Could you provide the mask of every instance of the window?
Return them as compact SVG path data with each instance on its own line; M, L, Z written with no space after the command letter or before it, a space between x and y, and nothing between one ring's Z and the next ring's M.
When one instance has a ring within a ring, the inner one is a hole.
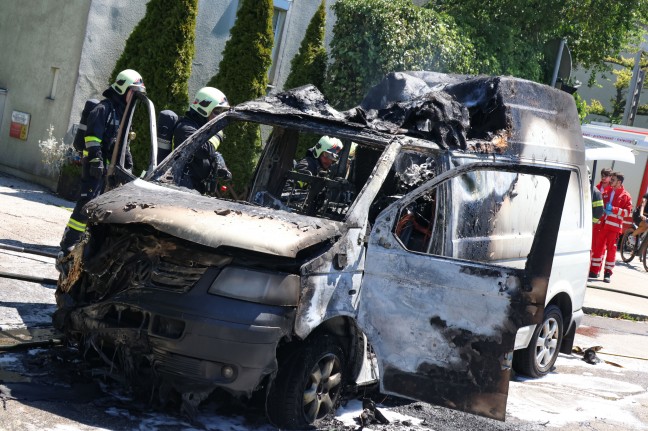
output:
M405 248L411 251L481 262L497 262L508 266L521 268L525 265L549 191L550 184L548 179L542 176L494 170L476 170L452 178L426 191L402 209L394 227L394 233Z
M357 197L359 192L370 178L371 173L382 151L361 142L353 143L347 138L340 138L344 148L338 153L338 158L325 167L310 150L305 154L299 147L306 143L311 148L322 136L288 128L274 127L266 143L251 192L252 201L258 205L300 214L334 220L343 220Z
M268 73L269 84L274 83L279 61L279 54L281 49L281 45L287 13L290 7L291 1L285 0L274 0L274 5L272 25L274 39L271 57L272 57L272 63Z

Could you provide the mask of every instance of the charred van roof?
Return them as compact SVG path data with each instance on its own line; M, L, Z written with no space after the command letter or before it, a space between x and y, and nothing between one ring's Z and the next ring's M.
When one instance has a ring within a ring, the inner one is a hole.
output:
M263 114L270 125L279 117L290 117L304 124L305 120L321 126L320 131L326 131L330 127L339 127L346 135L355 133L387 142L390 136L398 135L411 138L409 142L416 146L480 153L498 153L516 157L526 157L544 160L568 161L581 156L584 148L573 98L567 93L544 85L513 77L451 75L425 71L421 72L394 72L386 76L383 81L371 89L360 105L348 111L340 112L331 107L318 89L309 85L241 104L233 108L236 113Z

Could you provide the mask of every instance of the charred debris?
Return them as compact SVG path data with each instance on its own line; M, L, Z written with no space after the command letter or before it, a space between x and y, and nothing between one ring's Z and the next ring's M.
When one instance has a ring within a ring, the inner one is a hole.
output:
M500 77L476 77L464 75L448 75L431 72L392 72L383 81L371 89L360 105L344 112L339 112L332 108L318 89L311 85L301 87L240 105L237 109L266 110L293 115L308 114L357 125L390 135L402 135L432 142L444 149L461 150L480 153L501 152L505 151L512 124L500 91Z

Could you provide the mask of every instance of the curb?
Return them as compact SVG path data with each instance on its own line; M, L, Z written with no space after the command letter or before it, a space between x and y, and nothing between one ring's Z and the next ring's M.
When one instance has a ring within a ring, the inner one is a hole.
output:
M626 320L641 321L648 321L648 316L639 314L628 313L602 309L586 307L581 308L585 314Z

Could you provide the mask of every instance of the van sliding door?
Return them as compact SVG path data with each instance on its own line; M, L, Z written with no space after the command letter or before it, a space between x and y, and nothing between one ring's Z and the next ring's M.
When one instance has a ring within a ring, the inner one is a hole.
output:
M361 287L358 321L376 352L379 362L382 391L504 421L508 389L510 366L516 333L519 327L541 322L545 298L562 211L570 173L563 170L509 165L496 166L480 162L450 170L413 191L384 210L375 221L369 240L364 277Z

